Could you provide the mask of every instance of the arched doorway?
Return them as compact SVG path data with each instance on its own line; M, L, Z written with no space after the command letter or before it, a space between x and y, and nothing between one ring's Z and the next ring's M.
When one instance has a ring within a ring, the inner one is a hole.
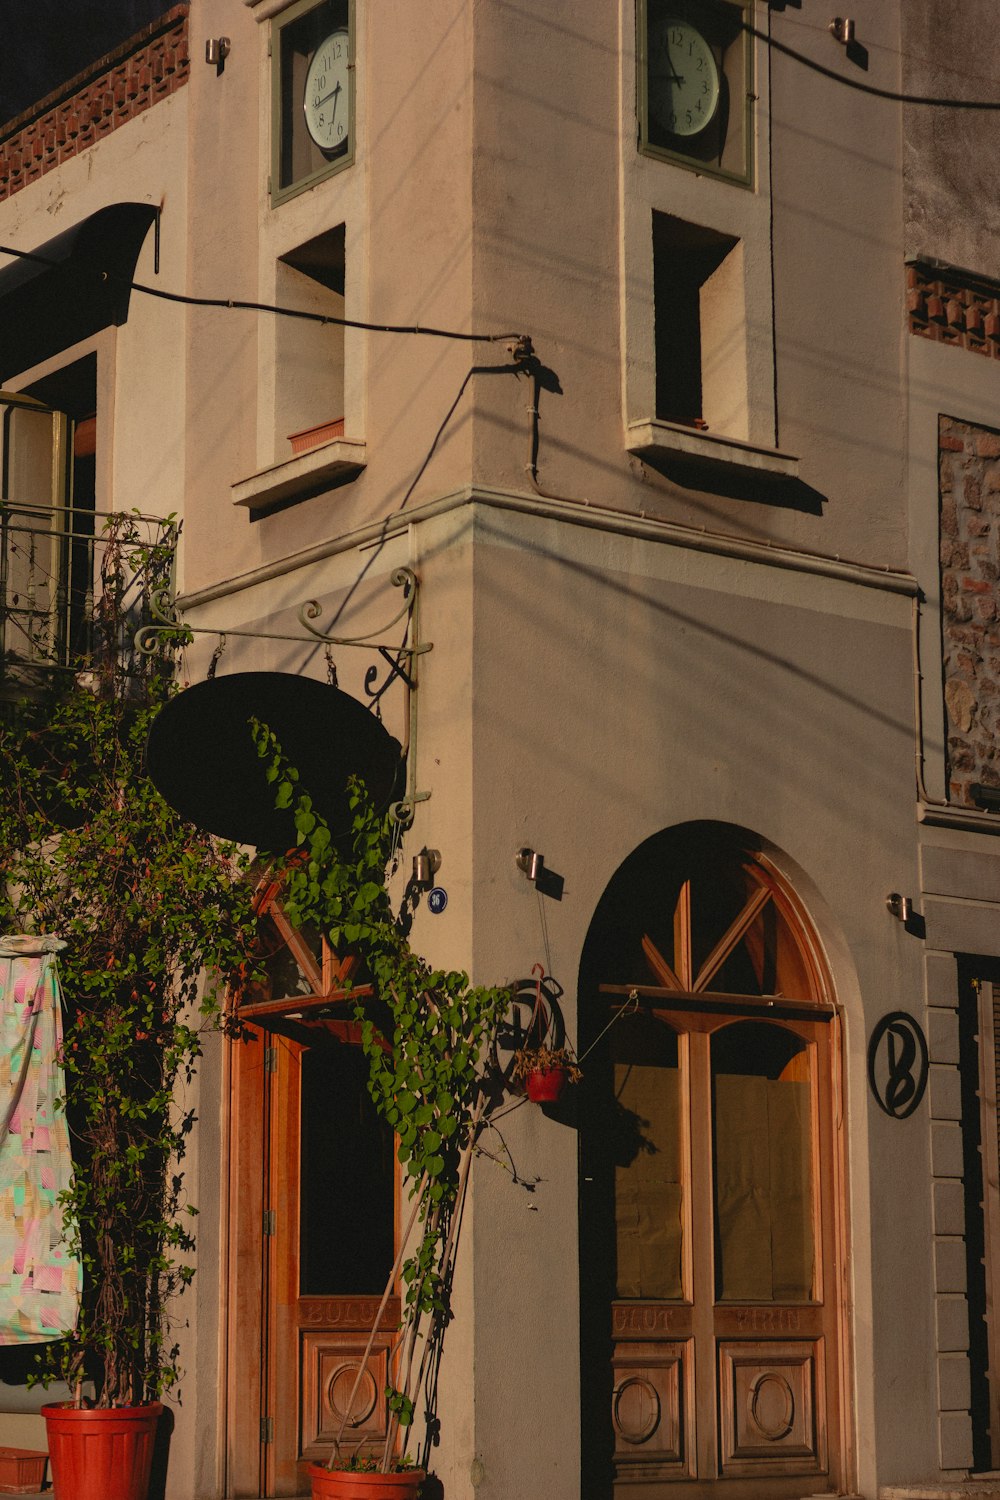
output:
M589 1500L684 1500L717 1490L733 1500L786 1500L844 1489L839 1153L839 1028L818 943L794 894L751 836L730 827L699 822L655 836L626 860L605 892L588 934L581 971L580 1041L595 1041L581 1094L581 1237L584 1496Z

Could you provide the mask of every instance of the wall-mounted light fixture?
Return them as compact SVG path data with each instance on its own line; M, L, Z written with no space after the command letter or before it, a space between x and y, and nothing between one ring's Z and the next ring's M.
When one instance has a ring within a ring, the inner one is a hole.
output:
M515 855L515 863L540 894L547 895L556 900L561 900L564 888L564 878L545 866L544 858L540 853L524 846Z
M441 856L439 851L424 847L419 853L413 856L412 867L412 886L421 889L428 889L433 886L435 876L441 865Z
M230 37L224 36L210 38L206 41L205 56L206 63L215 66L218 74L223 72L226 58L230 55L231 48Z
M899 892L892 892L886 898L886 906L891 914L904 925L910 921L913 915L913 903L911 898L902 896Z
M855 41L855 21L850 18L835 17L829 24L829 29L837 41L845 45L849 45Z

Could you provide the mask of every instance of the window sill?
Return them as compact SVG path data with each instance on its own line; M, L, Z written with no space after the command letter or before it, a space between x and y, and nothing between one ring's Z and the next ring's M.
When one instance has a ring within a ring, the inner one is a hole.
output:
M689 468L734 470L743 474L785 480L798 478L799 458L780 450L762 447L740 440L697 430L685 425L652 419L628 423L626 438L627 451L639 457L654 462L674 462Z
M247 477L231 486L233 504L249 509L251 516L276 510L352 481L363 471L366 465L366 447L364 442L342 438L338 438Z

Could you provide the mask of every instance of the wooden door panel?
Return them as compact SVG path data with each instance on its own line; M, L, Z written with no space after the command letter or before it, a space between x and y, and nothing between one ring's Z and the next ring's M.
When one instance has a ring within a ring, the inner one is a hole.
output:
M674 1125L680 1159L688 1164L680 1196L692 1298L681 1300L619 1297L611 1304L613 1467L615 1500L642 1495L648 1500L707 1493L701 1485L724 1481L727 1497L812 1493L828 1472L828 1423L836 1419L837 1391L826 1384L826 1348L836 1338L837 1314L821 1264L835 1259L830 1160L830 1029L828 1023L793 1019L771 1022L658 1010L658 1021L678 1034L682 1108ZM776 1172L789 1170L797 1193L792 1205L809 1233L799 1228L794 1276L773 1277L773 1301L732 1298L748 1279L720 1274L718 1108L722 1085L715 1072L715 1036L737 1046L736 1074L748 1069L747 1100L730 1101L726 1127L732 1144L743 1130L762 1129L752 1105L770 1121L737 1185L749 1192L762 1179L774 1200L763 1243L777 1265L775 1246L783 1249L785 1198L774 1198ZM780 1072L776 1082L756 1085L749 1060L756 1038ZM666 1128L675 1115L667 1110L654 1142L664 1160L675 1150ZM664 1087L676 1094L676 1068L660 1066ZM660 1210L674 1221L678 1208L663 1190ZM655 1106L637 1095L644 1117L660 1120ZM627 1087L616 1077L616 1098L631 1103ZM631 1064L633 1080L653 1059ZM798 1100L790 1114L784 1097Z
M344 1417L349 1408L370 1329L378 1312L379 1298L300 1298L298 1304L300 1413L297 1460L301 1463L328 1457L332 1442L339 1437ZM388 1417L386 1392L389 1353L399 1319L399 1300L393 1297L384 1309L381 1332L377 1335L344 1432L344 1444L351 1450L362 1443L366 1448L384 1441Z
M692 1340L674 1343L649 1341L618 1344L615 1349L612 1412L615 1437L615 1455L618 1472L624 1477L635 1472L649 1478L689 1477L693 1471L694 1439L694 1374L693 1369L694 1349Z
M726 1477L736 1476L820 1473L826 1468L823 1425L820 1416L825 1407L822 1341L783 1343L764 1340L723 1343L719 1345L720 1434L721 1473Z

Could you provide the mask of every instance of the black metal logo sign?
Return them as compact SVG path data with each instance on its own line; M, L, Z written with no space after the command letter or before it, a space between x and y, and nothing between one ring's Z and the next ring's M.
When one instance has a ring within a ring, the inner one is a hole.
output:
M929 1061L926 1039L918 1022L906 1012L887 1013L876 1025L871 1035L868 1050L868 1077L871 1090L881 1109L893 1119L905 1119L917 1109L923 1096L928 1079Z

